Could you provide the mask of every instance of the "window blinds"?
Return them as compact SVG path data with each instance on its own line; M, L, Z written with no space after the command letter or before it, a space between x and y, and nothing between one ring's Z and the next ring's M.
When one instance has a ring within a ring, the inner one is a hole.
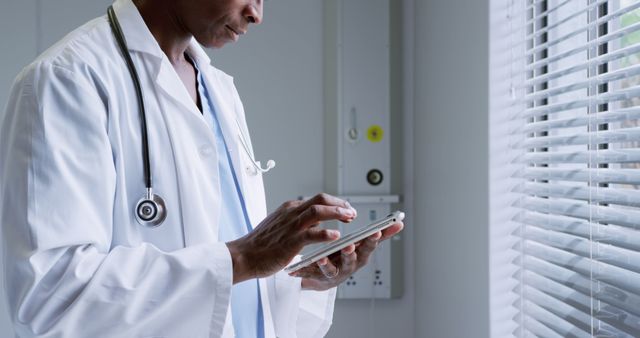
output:
M640 337L640 0L494 0L491 7L501 9L492 14L492 27L491 142L491 201L492 337Z

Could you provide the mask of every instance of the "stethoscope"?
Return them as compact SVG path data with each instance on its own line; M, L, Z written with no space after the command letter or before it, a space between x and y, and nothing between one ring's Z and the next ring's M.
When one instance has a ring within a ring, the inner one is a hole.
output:
M241 128L239 123L236 119L236 123L238 127L239 133L239 137L242 145L254 168L250 167L246 168L248 174L255 176L259 173L266 173L272 169L276 166L276 162L271 159L267 161L266 168L262 168L259 164L255 159L251 151L248 146Z
M146 114L140 81L136 68L128 51L127 43L114 10L111 5L107 12L109 22L119 47L122 53L133 81L138 103L141 123L142 151L143 165L146 191L144 195L137 203L135 207L135 217L139 224L148 227L157 227L163 223L167 216L167 211L166 204L163 198L157 194L153 194L152 176L150 164L148 133ZM239 137L242 145L245 151L251 160L253 167L247 168L248 173L255 176L259 173L265 173L274 168L276 164L272 159L267 162L266 168L262 168L253 156L238 121L236 120L239 130Z

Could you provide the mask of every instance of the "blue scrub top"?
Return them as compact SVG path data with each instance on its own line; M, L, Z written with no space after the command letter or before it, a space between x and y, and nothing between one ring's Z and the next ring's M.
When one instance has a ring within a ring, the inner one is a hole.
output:
M216 146L218 155L218 165L220 176L220 184L222 200L222 204L219 222L219 240L226 242L239 238L251 231L250 223L243 196L238 183L228 149L221 130L214 103L209 94L202 77L201 73L194 62L191 62L196 70L198 91L201 103L203 116L212 129L216 139ZM263 317L258 279L251 279L234 285L231 291L231 306L235 336L241 338L264 338L264 328Z

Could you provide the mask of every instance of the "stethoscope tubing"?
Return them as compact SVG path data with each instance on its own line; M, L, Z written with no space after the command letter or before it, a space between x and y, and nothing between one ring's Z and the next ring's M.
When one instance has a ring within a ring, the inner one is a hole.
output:
M135 66L129 52L125 37L112 5L107 9L108 20L118 45L133 81L135 91L140 115L140 123L142 143L142 155L145 185L146 191L144 195L137 203L135 207L134 215L139 224L152 228L160 226L167 217L167 211L164 199L160 196L153 193L152 183L152 177L148 136L148 131L144 101L140 80Z
M146 116L146 111L140 82L138 73L129 52L125 37L114 10L111 5L108 9L109 22L114 33L117 42L122 53L134 83L138 104L141 123L142 151L143 165L145 185L146 189L152 189L152 176L150 162L148 135L148 130Z

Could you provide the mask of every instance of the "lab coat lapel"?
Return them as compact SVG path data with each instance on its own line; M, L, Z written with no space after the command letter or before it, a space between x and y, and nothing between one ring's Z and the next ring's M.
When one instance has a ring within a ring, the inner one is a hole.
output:
M153 36L144 22L144 21L138 10L131 0L118 0L113 3L113 7L125 37L129 51L149 54L154 56L157 58L161 58L164 54Z
M202 226L203 220L211 219L216 220L219 213L219 192L217 166L209 163L209 172L198 173L208 181L209 189L194 189L195 181L193 170L186 170L195 155L200 155L206 145L215 144L215 139L173 67L149 30L139 12L131 0L117 0L113 6L128 44L128 48L143 83L149 82L154 84L153 89L147 88L143 93L147 102L149 129L159 125L153 123L154 119L161 115L164 124L169 126L166 131L169 135L176 167L179 192L179 208L170 207L170 213L180 213L184 236L184 245L189 246L217 240L217 230ZM154 148L156 138L151 137L152 161L154 154L167 150ZM190 152L192 145L188 144L193 139L200 148L200 152ZM152 109L152 102L157 102L158 106L156 110ZM201 166L195 166L191 169L197 170ZM191 137L184 137L187 133Z
M165 93L167 98L171 99L183 107L185 112L188 112L201 119L201 115L198 108L171 64L165 56L162 60L156 80L158 87Z
M113 5L115 11L127 42L129 51L149 55L153 58L148 58L152 63L151 74L155 75L155 81L158 86L164 93L166 97L181 105L184 109L184 111L188 111L197 116L200 115L197 107L168 59L149 30L139 12L131 0L118 0Z
M192 170L184 168L178 178L180 188L192 187L192 190L180 190L182 207L182 215L185 244L189 246L209 241L218 237L217 227L204 227L201 220L208 219L217 221L221 204L217 161L210 161L217 156L208 156L207 152L215 151L215 140L209 127L179 77L166 57L164 57L159 68L156 79L156 84L159 96L168 103L161 112L172 127L170 132L175 133L172 142L183 143L183 139L188 133L190 138L195 139L199 148L195 153L201 160L206 162L205 170L200 172L194 177L189 174ZM189 166L191 161L189 157L190 149L175 155L182 159L182 166ZM178 125L186 127L178 132L176 129ZM172 120L183 120L183 122L170 123ZM199 180L201 187L194 188ZM205 184L210 189L201 189Z

